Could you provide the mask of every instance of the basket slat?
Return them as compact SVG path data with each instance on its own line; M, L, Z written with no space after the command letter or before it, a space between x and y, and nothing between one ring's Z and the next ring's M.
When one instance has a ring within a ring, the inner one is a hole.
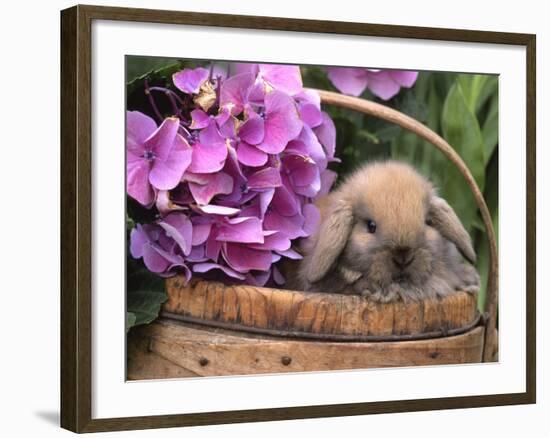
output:
M129 380L188 377L261 374L268 373L339 370L405 366L479 363L482 359L484 327L477 327L461 335L435 339L400 342L352 342L348 343L286 340L262 336L254 336L222 330L199 329L189 325L161 319L151 325L142 327L133 332L130 344L135 347L128 352L128 376Z
M324 335L330 340L330 335L339 336L398 337L419 335L437 332L457 330L473 324L477 318L476 295L458 291L442 299L406 303L396 302L384 304L374 303L363 297L352 295L291 291L240 285L231 286L216 282L196 280L186 285L183 277L177 276L166 280L168 299L162 308L166 313L182 317L188 321L221 327L299 337L316 334L320 339Z

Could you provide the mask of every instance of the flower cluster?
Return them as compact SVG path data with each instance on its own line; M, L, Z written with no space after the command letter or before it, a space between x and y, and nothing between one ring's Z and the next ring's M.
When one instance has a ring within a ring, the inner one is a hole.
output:
M367 88L376 96L384 100L388 100L393 97L400 91L401 87L409 88L413 86L418 76L418 72L401 70L383 70L363 68L339 67L327 67L328 76L333 85L342 93L357 96L361 95Z
M134 258L142 258L148 270L166 277L181 271L189 280L193 273L216 272L250 284L263 285L271 279L280 284L285 280L273 264L283 257L301 258L290 246L294 239L310 235L318 224L319 213L313 203L315 198L328 192L335 178L335 173L327 169L328 162L334 160L336 128L329 116L321 110L319 94L303 88L299 66L234 63L224 70L220 67L183 69L172 76L174 88L146 87L146 92L158 121L138 111L127 111L127 193L144 207L155 210L157 218L153 223L139 224L131 231L130 252ZM173 110L169 117L163 118L156 107L152 93L163 92L170 100Z

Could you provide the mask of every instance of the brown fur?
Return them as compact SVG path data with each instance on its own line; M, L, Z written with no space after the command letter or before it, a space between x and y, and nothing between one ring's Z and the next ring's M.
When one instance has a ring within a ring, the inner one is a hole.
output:
M370 163L355 172L338 188L318 203L321 213L321 223L317 233L304 241L301 249L304 255L295 276L290 282L290 287L314 291L362 294L378 301L386 302L398 299L404 300L443 296L455 290L477 291L480 282L474 267L463 262L458 250L473 263L475 256L470 239L452 208L441 198L437 196L431 184L408 164L393 161ZM368 233L366 223L367 219L375 220L377 226L376 233Z

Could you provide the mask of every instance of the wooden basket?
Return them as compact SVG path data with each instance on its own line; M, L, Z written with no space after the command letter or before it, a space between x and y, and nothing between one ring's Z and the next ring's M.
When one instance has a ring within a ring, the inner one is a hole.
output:
M323 90L317 90L323 103L347 108L383 119L413 132L436 147L457 167L469 186L480 210L489 245L489 273L484 315L479 315L475 296L459 291L443 299L406 303L401 302L384 304L372 303L361 296L293 291L247 286L227 286L216 282L193 281L186 286L179 276L166 280L168 300L164 305L161 318L149 325L136 328L128 335L128 379L144 379L328 370L417 365L471 363L495 360L497 352L496 314L498 303L498 261L495 235L489 211L470 171L455 150L442 138L424 125L400 112L380 104Z

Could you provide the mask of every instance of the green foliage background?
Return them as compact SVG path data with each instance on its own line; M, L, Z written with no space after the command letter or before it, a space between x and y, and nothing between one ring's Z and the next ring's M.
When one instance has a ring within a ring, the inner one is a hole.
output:
M411 89L403 89L396 97L382 103L403 112L425 124L444 138L452 145L468 166L483 194L490 210L495 229L498 234L498 77L493 75L467 74L440 72L420 72L417 82ZM483 308L488 272L488 247L485 234L478 210L472 195L462 176L446 158L434 147L415 135L397 126L378 119L341 108L323 106L334 120L337 130L337 155L343 162L330 165L338 174L340 179L366 161L391 158L410 162L434 183L443 197L452 205L473 239L478 258L477 267L482 279L482 288L479 298L479 307ZM152 321L158 313L161 303L166 299L161 278L152 278L140 262L128 258L127 327ZM160 58L127 57L127 89L129 102L139 96L144 76L153 82L157 81L167 85L171 73L187 66L203 65L207 63ZM302 66L303 81L306 87L335 90L321 67ZM367 90L361 97L372 100L380 101ZM129 202L129 212L136 206ZM130 228L132 219L128 218Z

